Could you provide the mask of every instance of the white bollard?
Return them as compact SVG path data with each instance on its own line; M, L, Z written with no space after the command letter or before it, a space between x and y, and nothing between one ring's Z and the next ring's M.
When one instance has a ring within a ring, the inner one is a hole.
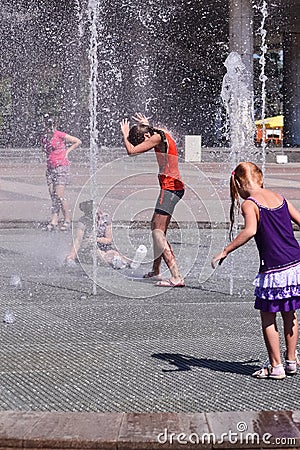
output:
M192 162L201 162L201 135L186 135L185 138L185 161Z
M284 164L288 163L288 156L286 155L276 155L276 163L280 164Z

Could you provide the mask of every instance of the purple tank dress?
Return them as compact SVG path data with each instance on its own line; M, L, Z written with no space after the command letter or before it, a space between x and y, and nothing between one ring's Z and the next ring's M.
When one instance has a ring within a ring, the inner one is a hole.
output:
M260 217L256 234L254 237L259 252L260 260L260 265L259 272L254 281L255 289L254 293L256 298L254 308L267 312L292 311L300 308L300 247L294 235L293 229L287 203L283 197L283 202L279 207L273 208L268 208L260 204L254 199L250 197L246 200L252 201L259 207Z

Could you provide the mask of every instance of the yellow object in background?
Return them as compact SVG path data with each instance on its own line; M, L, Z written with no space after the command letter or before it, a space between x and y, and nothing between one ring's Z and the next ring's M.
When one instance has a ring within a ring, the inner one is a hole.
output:
M280 115L272 117L268 118L265 118L264 123L265 121L265 126L268 128L282 128L284 124L284 117L283 115ZM259 120L255 121L256 126L257 125L261 125L262 127L263 122L262 120Z

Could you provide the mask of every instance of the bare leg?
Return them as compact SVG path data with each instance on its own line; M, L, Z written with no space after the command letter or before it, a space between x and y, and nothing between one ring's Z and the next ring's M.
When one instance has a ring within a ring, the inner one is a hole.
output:
M151 224L153 243L154 258L152 271L154 275L160 275L161 259L163 258L169 269L171 274L171 281L174 283L180 283L183 279L179 271L175 256L171 247L169 243L166 238L166 234L168 226L170 222L171 216L169 215L162 215L155 212L153 216Z
M290 311L288 312L281 312L283 320L284 326L284 333L286 345L286 359L291 361L295 361L296 348L298 340L298 320L295 311Z
M63 185L56 185L55 190L61 206L64 217L64 221L70 223L71 221L69 207L68 203L65 197L64 198L65 190L65 186Z
M84 231L83 230L78 228L76 231L76 235L74 239L72 247L70 252L66 259L68 259L75 260L78 254L78 252L82 243L84 235Z
M106 252L102 251L98 249L98 254L106 264L113 265L113 261L114 257L118 257L124 264L128 265L133 261L128 258L122 255L118 252L114 250L109 250Z
M154 257L152 271L154 275L160 275L161 269L161 262L164 249L166 242L166 237L165 237L168 225L169 225L171 217L168 215L164 216L156 213L154 213L152 218L151 225L153 244L153 249Z
M58 223L58 221L60 206L53 183L52 183L48 186L49 188L49 192L51 200L52 205L51 210L51 220L50 225L56 226Z
M267 349L271 365L274 367L281 364L280 345L280 340L276 320L276 313L268 312L261 311L261 318L262 328L264 339Z

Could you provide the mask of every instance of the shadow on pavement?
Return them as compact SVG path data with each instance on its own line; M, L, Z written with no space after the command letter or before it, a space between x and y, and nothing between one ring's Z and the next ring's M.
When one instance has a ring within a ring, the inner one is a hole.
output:
M247 375L251 375L255 369L254 365L248 363L255 363L260 360L253 360L253 359L246 361L224 361L206 358L196 358L191 356L173 353L155 353L150 356L167 362L178 367L175 369L162 369L163 372L168 372L187 371L192 370L192 367L197 367L206 368L215 371L233 373Z

